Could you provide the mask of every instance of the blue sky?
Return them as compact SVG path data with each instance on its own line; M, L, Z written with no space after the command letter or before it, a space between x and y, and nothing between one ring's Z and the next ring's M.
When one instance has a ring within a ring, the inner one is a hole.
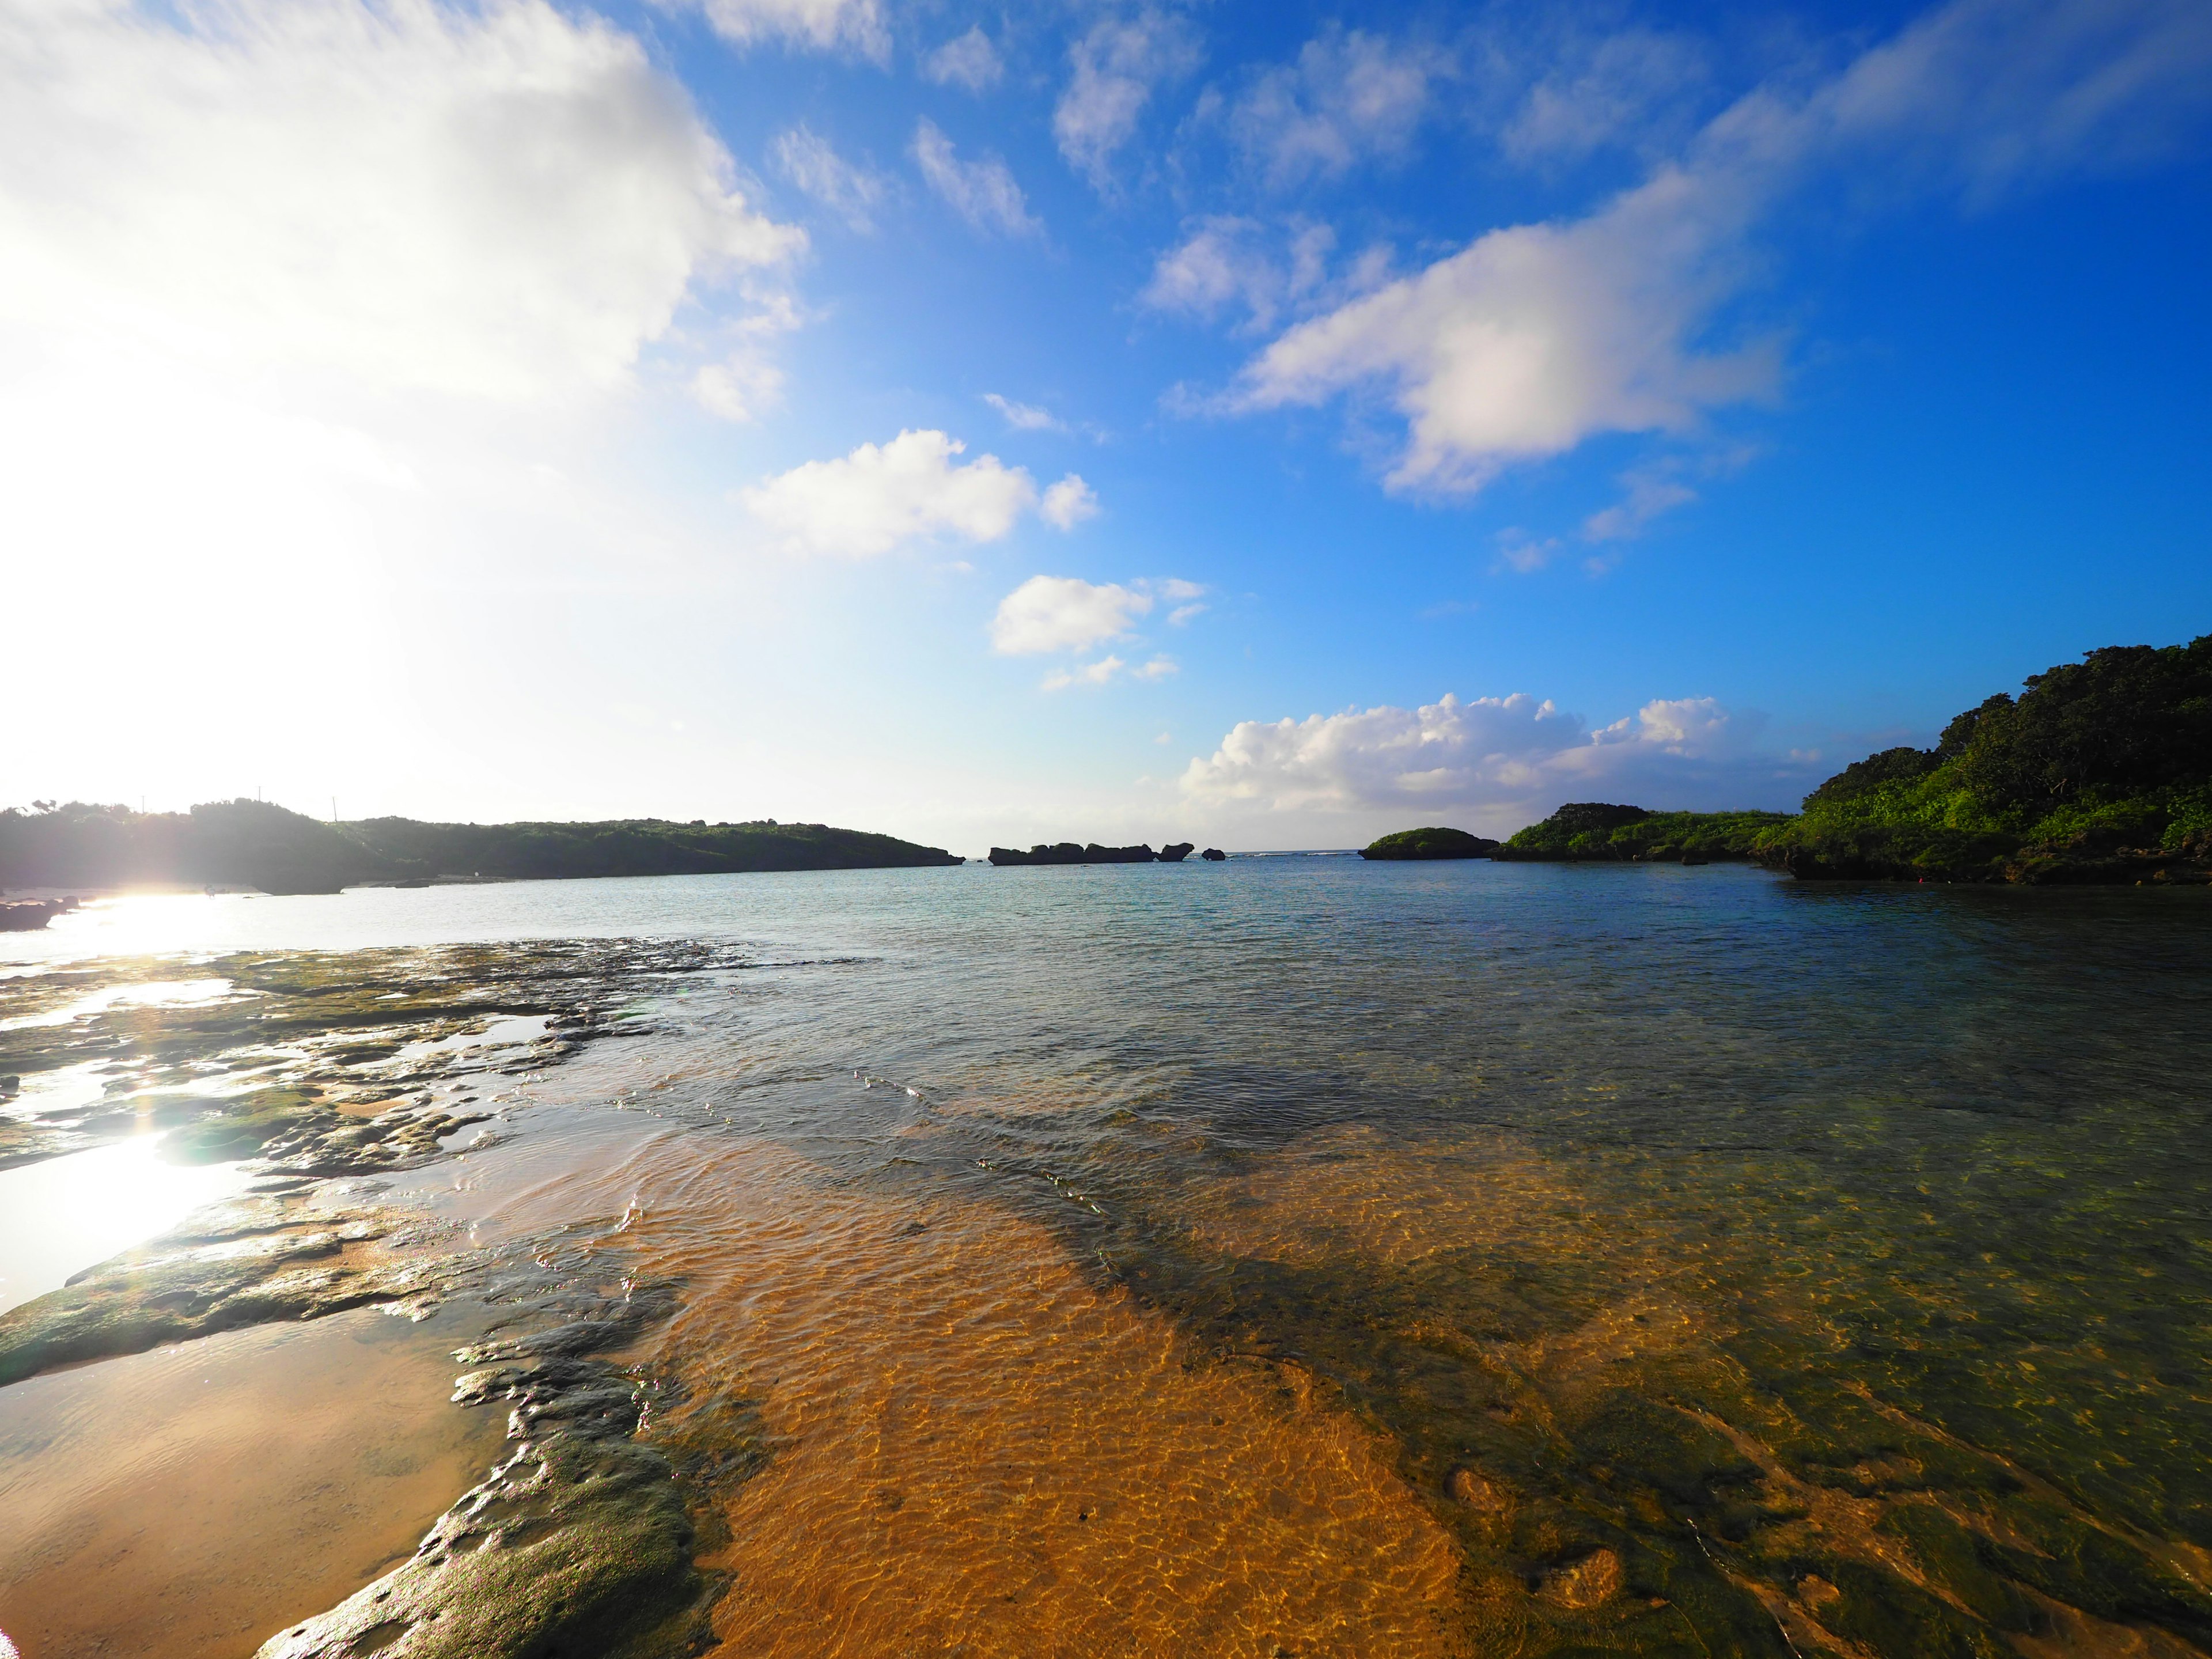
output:
M849 822L977 852L994 841L1198 837L1235 846L1343 845L1422 821L1506 831L1569 799L1778 807L1871 746L1925 740L1957 708L2098 644L2182 640L2212 628L2205 542L2212 12L2184 0L1963 0L1928 7L902 5L892 0L725 0L665 7L250 0L202 7L35 0L0 35L0 555L19 602L18 693L33 714L0 756L0 795L185 802L256 788L305 810L481 818L647 814Z

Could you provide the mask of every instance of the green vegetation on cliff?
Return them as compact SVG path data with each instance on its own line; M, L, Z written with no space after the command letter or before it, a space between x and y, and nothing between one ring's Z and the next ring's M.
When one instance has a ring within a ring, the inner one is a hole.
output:
M1601 803L1574 803L1565 805L1546 820L1517 831L1492 855L1501 861L1703 861L1751 859L1762 836L1790 822L1787 814L1753 811L1701 813L1683 811L1654 813L1639 807Z
M119 805L39 804L33 811L0 810L0 888L94 888L160 883L252 887L273 893L328 892L367 881L433 880L441 877L531 878L923 866L959 863L951 854L881 835L812 824L675 823L653 819L582 823L441 824L387 817L331 825L267 803L240 799L197 805L186 813L138 813Z
M1759 857L1801 876L2030 881L2201 880L2212 874L2212 634L2184 646L2105 647L2028 678L2019 698L1999 693L1951 721L1934 749L1891 748L1854 763L1806 798L1803 814L1759 839Z

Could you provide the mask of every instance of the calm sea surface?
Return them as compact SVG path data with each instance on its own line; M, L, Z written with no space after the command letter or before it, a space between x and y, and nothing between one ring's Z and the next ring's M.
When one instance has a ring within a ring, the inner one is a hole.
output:
M681 1309L637 1361L734 1410L768 1452L726 1496L734 1584L716 1620L729 1654L1639 1652L2186 1653L2212 1647L2212 905L2202 892L2056 892L1796 884L1735 867L1400 865L1286 857L1176 866L927 871L531 884L300 898L128 899L0 945L0 966L28 980L70 961L177 953L185 982L223 955L586 937L723 940L744 964L672 984L642 1009L653 1027L519 1085L512 1142L422 1200L491 1233L617 1215L630 1269L679 1285Z

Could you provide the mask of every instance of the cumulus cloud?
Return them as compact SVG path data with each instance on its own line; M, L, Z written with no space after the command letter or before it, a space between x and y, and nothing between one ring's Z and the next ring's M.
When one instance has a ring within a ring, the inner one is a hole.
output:
M938 429L907 429L886 444L864 443L843 458L809 462L739 493L739 500L787 551L863 557L879 555L921 537L947 536L977 543L999 540L1009 533L1024 514L1042 509L1036 483L1025 468L1008 466L988 453L964 465L955 460L966 446ZM1071 484L1095 506L1095 497L1072 473L1045 493L1066 503Z
M874 229L872 215L884 196L884 180L874 173L844 160L829 142L802 124L777 136L770 149L780 172L795 186L843 218L855 230L866 232Z
M853 53L879 64L888 64L891 46L880 0L696 0L716 33L739 47L775 41L793 47Z
M1066 432L1066 423L1042 407L1009 399L998 393L983 393L983 400L1001 415L1011 427L1018 430Z
M1192 603L1209 591L1203 586L1178 579L1095 585L1078 578L1037 575L1023 583L1001 600L990 629L994 652L1014 655L1084 651L1109 640L1126 639L1133 634L1139 618L1148 617L1163 600L1173 608L1168 619L1173 625L1182 626L1206 607ZM1158 655L1133 672L1137 678L1155 678L1177 671L1171 659ZM1101 672L1100 684L1126 665Z
M935 192L977 229L1009 237L1041 235L1042 223L1029 213L1025 198L1005 162L994 157L974 162L960 161L951 140L933 123L924 117L918 125L912 151L924 178Z
M1321 178L1337 178L1364 161L1401 155L1407 148L1428 106L1432 83L1450 71L1449 58L1436 47L1333 27L1305 45L1294 64L1265 70L1231 106L1227 118L1231 138L1271 185L1280 188Z
M1040 515L1048 522L1064 532L1073 530L1076 525L1097 516L1100 509L1097 495L1079 475L1070 473L1044 490L1040 507Z
M998 50L980 26L972 27L964 33L940 46L923 59L923 72L935 84L960 86L975 94L986 91L1002 79L1004 65Z
M1110 186L1112 158L1133 138L1143 110L1157 84L1190 71L1199 61L1198 47L1188 24L1177 17L1148 8L1133 17L1101 21L1071 48L1072 77L1055 108L1053 130L1062 155L1102 191Z
M2212 11L2187 0L1955 0L1809 92L1757 88L1707 125L1682 155L1583 218L1496 229L1419 272L1291 327L1248 366L1228 404L1245 410L1319 404L1346 392L1382 398L1405 420L1407 441L1386 477L1392 488L1444 492L1476 490L1507 465L1562 453L1601 433L1691 433L1712 410L1773 392L1782 368L1776 340L1714 340L1713 321L1760 269L1753 232L1778 200L1818 168L1881 158L1884 178L1917 174L1978 196L2064 169L2120 164L2168 148L2200 126L2212 102Z
M1030 579L1002 599L990 628L994 651L1001 654L1018 655L1085 650L1103 641L1127 635L1136 619L1152 611L1155 599L1140 586L1090 583L1077 578L1036 575Z
M56 337L125 340L234 369L265 366L342 375L380 387L525 401L619 384L701 283L774 268L804 246L800 233L767 220L744 198L728 156L674 82L655 70L637 41L605 23L531 0L466 8L346 0L237 0L185 12L118 3L40 5L17 10L0 39L0 321Z
M1183 793L1196 805L1277 813L1352 814L1383 810L1464 814L1522 823L1572 799L1628 798L1658 805L1708 799L1726 789L1771 797L1803 791L1808 781L1806 762L1759 751L1759 720L1732 714L1711 698L1654 700L1630 715L1594 731L1552 702L1523 693L1462 702L1452 695L1411 710L1390 706L1234 726L1211 757L1194 758L1180 780Z

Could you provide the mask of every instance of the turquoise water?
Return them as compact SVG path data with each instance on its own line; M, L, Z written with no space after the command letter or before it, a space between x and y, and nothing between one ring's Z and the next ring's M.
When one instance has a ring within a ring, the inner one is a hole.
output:
M1395 865L1287 857L1188 866L952 870L514 884L298 898L122 900L0 949L28 979L70 960L592 937L724 940L744 964L666 986L646 1007L654 1028L558 1085L568 1100L647 1103L668 1136L630 1173L663 1267L699 1287L671 1366L732 1356L767 1403L833 1364L708 1291L707 1260L755 1249L757 1303L823 1272L890 1321L1011 1268L1170 1334L1181 1368L1268 1367L1368 1439L1379 1470L1331 1541L1431 1534L1451 1571L1389 1594L1423 1599L1423 1633L1380 1604L1311 1612L1299 1651L1364 1650L1347 1632L1391 1630L1385 1650L1991 1652L2212 1645L2211 906L2202 893L1809 885L1735 867ZM732 1511L772 1534L837 1506L836 1449L794 1431L790 1455ZM805 1228L775 1247L734 1241L764 1194L910 1218L810 1262ZM1298 1572L1296 1528L1217 1571L1249 1589ZM864 1623L836 1636L729 1637L732 1651L866 1652ZM929 1547L945 1559L994 1562L988 1525L972 1517ZM1042 1590L1028 1639L1051 1651L1074 1592ZM1074 1407L1001 1376L1007 1422ZM975 1389L950 1354L903 1386ZM1229 1622L1207 1646L1264 1652L1259 1626ZM957 1291L927 1276L972 1243L977 1265ZM1127 1642L1179 1639L1166 1611ZM830 1563L792 1559L792 1589Z

